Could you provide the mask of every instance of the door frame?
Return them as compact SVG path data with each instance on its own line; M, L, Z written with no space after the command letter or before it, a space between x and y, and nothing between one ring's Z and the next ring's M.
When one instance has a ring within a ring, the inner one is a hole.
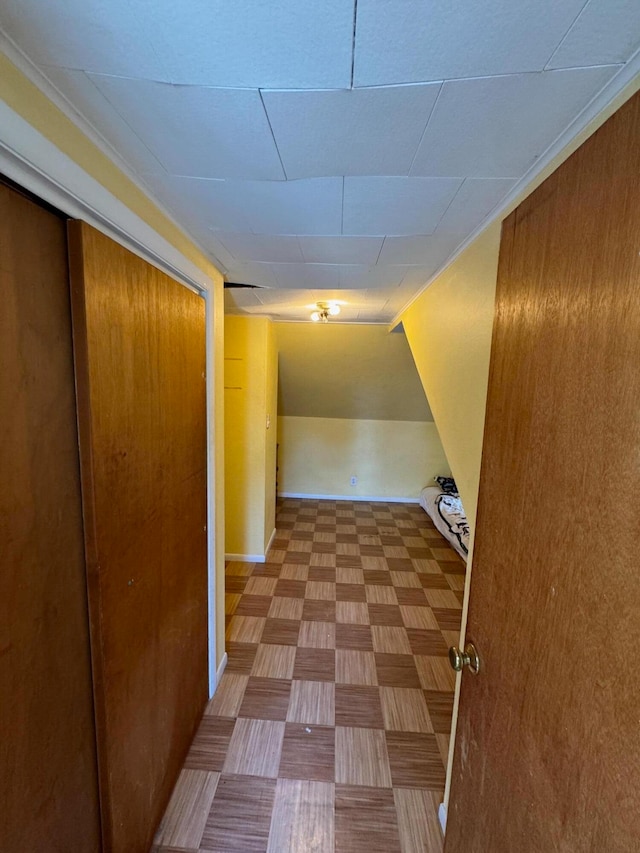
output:
M223 502L216 495L216 483L224 474L217 469L221 463L220 453L216 461L216 442L224 440L216 424L217 414L223 404L220 378L216 383L216 371L220 369L216 355L216 332L220 339L223 315L222 289L194 263L160 235L146 222L41 134L7 104L0 100L0 126L4 135L0 142L0 171L9 179L71 218L83 220L167 274L179 283L202 296L205 300L206 344L207 456L208 606L208 696L212 696L223 673L227 658L223 639L221 648L217 641L218 620L216 610L224 600L224 592L217 588L217 574L223 577L224 544L218 541L217 529L223 530ZM113 160L113 153L104 150Z

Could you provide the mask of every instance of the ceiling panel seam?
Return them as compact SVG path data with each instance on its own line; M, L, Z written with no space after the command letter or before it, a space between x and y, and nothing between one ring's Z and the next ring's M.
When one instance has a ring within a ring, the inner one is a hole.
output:
M443 91L444 81L440 81L440 86L437 94L426 121L420 138L417 145L411 162L408 169L407 176L410 177L412 169L419 151L420 151L423 140L430 122L440 98L442 91Z
M269 128L283 172L285 176L285 180L288 180L287 172L279 149L278 144L264 100L263 95L263 89L257 89L262 106Z
M553 50L543 67L543 71L549 70L549 66L553 59L553 58L560 49L568 37L577 22L584 12L591 0L585 0L583 5L558 43Z
M439 219L433 232L434 236L435 235L440 224L453 204L455 200L460 193L468 178L462 178L460 183L456 191L449 202Z
M350 82L350 88L353 89L354 85L355 58L356 44L357 15L358 0L354 0L353 19L352 44L351 69Z

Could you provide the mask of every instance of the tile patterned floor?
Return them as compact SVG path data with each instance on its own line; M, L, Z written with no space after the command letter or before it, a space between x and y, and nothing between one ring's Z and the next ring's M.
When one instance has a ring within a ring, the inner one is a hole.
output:
M228 666L214 699L210 702L156 838L156 853L379 853L437 853L443 846L436 812L443 793L455 678L447 659L447 646L458 642L465 567L418 505L286 499L279 501L276 536L265 564L228 563L226 593Z

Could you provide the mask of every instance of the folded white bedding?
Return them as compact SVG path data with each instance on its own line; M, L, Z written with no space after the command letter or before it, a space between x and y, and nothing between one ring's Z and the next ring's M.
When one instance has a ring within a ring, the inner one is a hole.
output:
M437 486L426 486L420 494L420 504L431 518L438 531L446 538L465 561L467 560L469 543L469 525L460 498L443 492Z

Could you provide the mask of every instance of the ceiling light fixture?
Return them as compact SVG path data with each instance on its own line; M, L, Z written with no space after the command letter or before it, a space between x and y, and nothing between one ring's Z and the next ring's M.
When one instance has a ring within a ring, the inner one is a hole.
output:
M337 316L341 311L339 304L332 302L318 302L316 305L316 309L311 314L311 320L314 322L320 322L327 323L330 316Z

